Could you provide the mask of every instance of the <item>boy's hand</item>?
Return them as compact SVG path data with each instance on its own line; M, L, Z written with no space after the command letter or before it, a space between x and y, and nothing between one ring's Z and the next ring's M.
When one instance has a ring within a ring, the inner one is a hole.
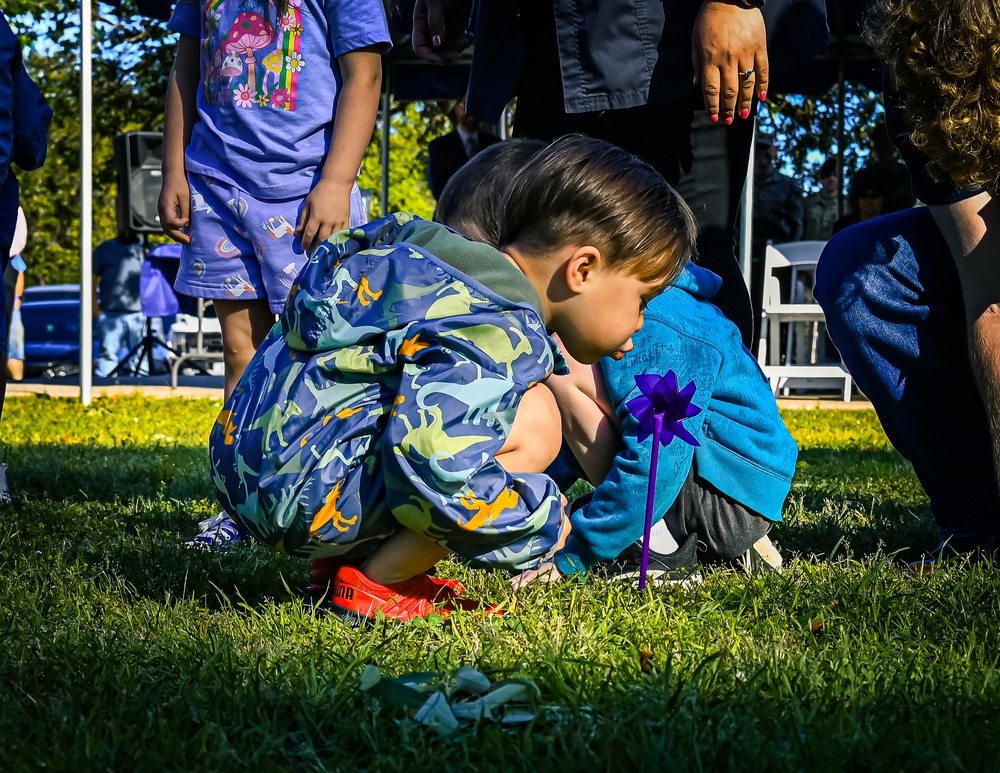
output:
M168 237L181 244L190 244L191 240L189 235L183 230L190 225L190 189L186 177L182 175L164 175L157 207L161 228Z
M551 582L558 581L564 577L553 563L546 562L533 569L524 571L510 580L512 590L516 591L526 587L533 582Z
M300 221L295 232L300 234L304 252L308 255L334 232L348 228L350 219L350 195L353 182L346 184L323 178L316 185L306 198Z

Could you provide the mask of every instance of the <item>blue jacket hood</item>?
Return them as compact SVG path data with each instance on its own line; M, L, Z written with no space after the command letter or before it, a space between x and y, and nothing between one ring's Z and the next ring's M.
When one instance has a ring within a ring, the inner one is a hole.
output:
M672 286L679 288L698 298L709 300L713 298L721 288L722 279L713 272L694 263L688 263L684 270Z

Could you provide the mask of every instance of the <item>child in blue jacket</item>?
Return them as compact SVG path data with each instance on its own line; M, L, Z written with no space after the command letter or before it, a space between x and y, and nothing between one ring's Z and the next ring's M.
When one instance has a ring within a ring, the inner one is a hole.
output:
M700 444L695 447L679 439L660 449L655 504L652 570L667 573L702 562L732 561L756 545L763 559L776 568L782 560L765 536L774 522L779 521L794 471L797 449L778 412L776 402L754 358L743 345L739 331L710 301L722 285L718 275L689 262L678 279L646 307L643 326L633 337L634 348L585 366L567 355L570 375L554 375L544 383L555 395L561 411L565 451L550 471L564 487L583 476L597 489L571 516L572 530L567 541L549 563L521 574L518 584L543 576L551 580L615 561L624 570L638 566L638 541L643 533L652 441L637 442L638 425L625 403L639 395L635 375L676 373L680 387L694 380L696 389L692 402L703 410L683 424ZM455 175L440 198L435 218L474 239L495 244L500 235L496 201L512 175L527 163L535 145L520 139L486 149Z
M722 283L717 275L690 262L679 278L647 307L643 328L633 337L634 349L621 359L605 358L591 367L570 360L570 376L555 376L547 382L561 409L565 442L596 489L590 499L572 513L573 530L564 548L555 555L553 565L559 575L573 575L617 558L612 566L625 573L638 567L651 458L653 438L638 442L638 423L626 404L640 394L635 377L642 374L662 376L673 369L680 387L694 382L693 404L702 410L682 423L699 445L692 445L679 438L660 448L655 495L651 567L669 576L677 568L733 561L753 549L771 568L780 568L781 558L766 536L773 524L782 519L782 506L790 489L798 449L781 418L773 395L755 359L743 345L739 331L710 301Z

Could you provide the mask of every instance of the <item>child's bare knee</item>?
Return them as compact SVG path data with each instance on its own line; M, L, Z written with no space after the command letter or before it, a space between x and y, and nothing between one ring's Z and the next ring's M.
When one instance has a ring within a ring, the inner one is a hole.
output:
M562 442L561 418L553 393L543 384L538 384L526 392L519 405L513 425L503 446L497 454L497 459L508 472L542 472L554 461L560 450Z

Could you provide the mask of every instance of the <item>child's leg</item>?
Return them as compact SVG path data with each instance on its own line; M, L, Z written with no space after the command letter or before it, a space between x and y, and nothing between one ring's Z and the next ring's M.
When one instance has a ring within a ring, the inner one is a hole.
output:
M544 385L538 385L526 392L519 405L515 420L504 445L496 455L496 460L509 472L541 472L553 462L560 449L561 441L559 412L552 394ZM408 529L402 529L383 542L361 566L362 573L371 580L383 585L398 583L429 570L439 561L447 557L451 551L426 537Z
M191 197L190 243L184 246L175 289L185 295L214 299L222 331L226 377L226 398L230 395L254 352L273 325L274 315L283 309L292 280L305 261L301 247L291 228L302 200L275 202L257 200L230 184L193 174L189 178Z
M222 334L225 372L225 399L229 398L252 357L274 324L274 315L267 300L250 300L246 301L216 300L214 304L216 309Z
M552 392L548 389L546 384L539 384L527 391L520 402L514 422L504 444L495 456L496 460L509 473L532 473L543 472L557 457L562 443L561 420L558 406Z
M450 554L450 550L442 546L425 536L404 528L381 543L372 555L360 567L364 575L374 582L384 585L389 585L401 582L429 570Z

